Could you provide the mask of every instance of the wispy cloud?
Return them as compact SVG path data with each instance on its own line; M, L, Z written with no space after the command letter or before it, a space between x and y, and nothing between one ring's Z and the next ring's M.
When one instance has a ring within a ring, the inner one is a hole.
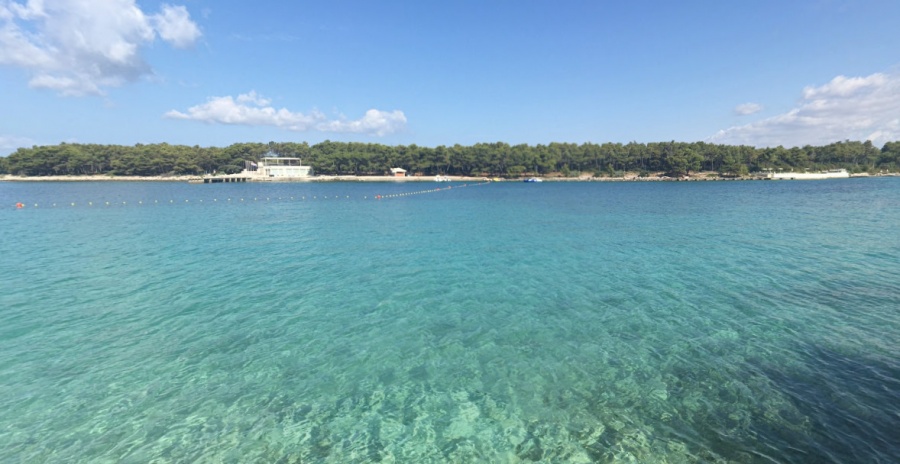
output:
M271 126L297 132L314 131L345 133L357 133L384 136L404 129L407 121L403 112L398 110L388 112L375 109L368 110L362 118L353 120L340 116L331 120L322 112L315 110L308 113L293 112L284 108L278 109L271 106L271 101L252 91L235 98L231 96L212 97L205 103L188 108L186 112L172 110L164 114L165 118L191 120L209 123L256 126Z
M18 148L23 147L28 147L34 145L33 141L27 138L8 135L4 135L0 134L0 152L10 152Z
M715 143L742 144L757 146L787 146L822 145L843 140L870 140L877 145L900 138L900 75L877 73L863 77L853 77L837 76L828 83L817 87L811 86L803 89L801 98L797 105L788 112L747 124L722 130L707 139Z
M233 33L230 37L238 41L247 42L297 42L303 39L300 36L283 33L252 35Z
M157 37L178 48L190 47L201 36L200 29L183 6L163 5L160 13L148 15L137 6L135 0L29 0L24 3L11 0L0 0L0 64L24 69L31 74L30 88L50 89L67 96L102 95L104 88L119 86L153 72L141 55L141 48L153 42Z
M758 112L763 109L762 105L755 103L744 103L736 106L734 110L735 114L743 116L746 115L750 115Z

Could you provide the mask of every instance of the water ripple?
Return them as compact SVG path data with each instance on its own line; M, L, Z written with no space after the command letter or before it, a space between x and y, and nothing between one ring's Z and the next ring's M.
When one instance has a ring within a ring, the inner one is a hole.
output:
M848 180L842 183L497 184L380 202L368 199L417 187L408 185L302 184L188 186L169 184L0 185L0 194L30 195L43 203L117 202L109 208L69 207L0 212L5 228L0 238L0 318L0 453L14 462L376 462L891 462L900 459L894 432L899 427L900 239L894 232L900 224L900 184L895 180ZM281 199L277 201L213 202L219 197Z

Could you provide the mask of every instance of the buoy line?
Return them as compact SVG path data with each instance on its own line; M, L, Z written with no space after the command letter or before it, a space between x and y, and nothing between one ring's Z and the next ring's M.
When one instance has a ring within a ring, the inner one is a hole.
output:
M481 183L468 184L468 183L455 186L449 184L447 187L430 189L425 190L384 195L376 195L376 199L380 200L383 199L400 198L410 196L423 194L428 193L434 193L442 191L450 190L454 188L461 188L471 186L475 186L486 185L491 182L479 182Z
M486 185L491 182L482 182L478 183L468 183L408 192L356 196L331 194L327 195L310 195L267 197L229 197L208 199L165 199L121 201L93 201L71 202L31 203L19 201L12 206L16 209L29 209L73 207L98 208L106 208L150 205L151 206L185 204L221 203L225 204L275 202L280 201L309 201L361 200L375 200L396 199L431 193L444 192L465 187Z

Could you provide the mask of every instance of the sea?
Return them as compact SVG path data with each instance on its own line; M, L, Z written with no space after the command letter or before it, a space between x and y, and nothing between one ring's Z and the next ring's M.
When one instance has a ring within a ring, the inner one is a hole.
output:
M0 461L15 463L522 463L900 463L900 177L809 181L633 182L384 182L190 184L173 182L0 182Z

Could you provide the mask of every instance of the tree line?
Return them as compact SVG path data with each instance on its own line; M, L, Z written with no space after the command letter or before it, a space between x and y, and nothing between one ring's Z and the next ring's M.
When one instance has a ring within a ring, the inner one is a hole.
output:
M142 176L191 175L240 172L247 162L273 155L302 158L304 164L312 166L318 175L384 175L393 167L403 168L413 175L499 176L503 177L590 174L597 176L618 176L624 172L657 173L679 176L700 171L712 171L724 176L740 176L767 170L789 170L794 171L844 168L852 172L900 171L900 142L889 142L879 149L870 142L844 141L821 146L759 148L698 142L620 143L552 143L545 145L511 145L502 142L430 147L411 145L388 146L384 144L325 141L314 145L303 142L238 143L223 148L160 144L139 144L132 146L66 143L19 149L6 157L0 157L0 174L35 176L64 175L119 175Z

